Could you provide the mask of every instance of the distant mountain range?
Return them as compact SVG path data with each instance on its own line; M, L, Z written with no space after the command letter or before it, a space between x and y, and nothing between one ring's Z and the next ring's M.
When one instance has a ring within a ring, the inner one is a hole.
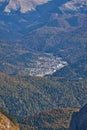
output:
M36 6L46 3L51 0L43 0L45 1L41 0L25 0L27 1L21 0L14 0L16 1L10 0L1 0L0 3L3 4L5 4L4 11L4 12L11 13L13 11L17 11L18 10L22 13L26 13L32 10L35 10ZM4 5L2 5L2 6L3 6Z
M48 32L49 29L54 35L57 31L60 32L64 32L73 30L83 25L85 21L86 24L85 18L87 13L87 1L85 0L71 0L73 1L67 0L45 0L44 2L41 0L26 0L28 1L20 0L13 1L11 0L1 0L0 3L0 39L7 40L17 40L22 38L23 36L28 35L28 36L30 35L29 33L33 31L41 30L42 28ZM47 34L43 34L44 36Z
M21 130L28 130L33 128L33 130L44 130L46 127L46 130L54 129L57 130L68 130L68 126L69 124L72 111L78 110L74 107L79 108L86 104L87 100L87 0L0 0L0 106L8 111L17 118L20 124ZM82 121L83 125L78 126L80 130L85 129L86 123L85 125ZM78 124L77 118L82 115L76 114L75 120L72 116L72 121L76 120ZM63 122L58 128L58 122L60 125L61 119ZM82 108L80 112L84 113ZM60 115L60 121L58 115ZM71 128L74 130L71 124ZM0 113L1 117L3 115ZM44 117L44 122L42 121Z
M12 48L12 53L11 50L9 52L12 54L6 62L7 66L3 65L2 65L4 61L1 60L1 66L0 68L2 72L9 70L9 72L17 73L18 70L23 67L24 63L25 65L24 69L28 67L26 61L30 61L28 57L30 57L31 53L31 52L35 52L35 54L32 53L32 57L37 57L37 52L42 53L50 53L61 58L69 64L63 68L59 71L59 70L55 73L52 75L61 77L62 76L74 78L78 77L81 78L86 78L87 68L86 70L87 55L86 51L87 45L87 2L86 0L48 0L50 1L46 0L44 2L41 0L36 0L30 1L32 0L22 1L18 0L14 1L10 0L1 0L0 3L0 37L1 43L0 41L1 50L4 50L1 48L3 48L2 44L6 42L6 44L7 48ZM14 58L14 61L12 61L12 57L15 53L15 46L17 50L21 50L26 52L26 55L23 54L17 58L19 54ZM6 50L2 51L1 52L1 57L3 57L3 51L6 57ZM18 62L18 60L21 61L21 66ZM9 67L9 60L11 64L10 69ZM20 58L23 56L27 57L25 58ZM66 73L67 71L68 69L68 73ZM5 61L5 56L4 59Z

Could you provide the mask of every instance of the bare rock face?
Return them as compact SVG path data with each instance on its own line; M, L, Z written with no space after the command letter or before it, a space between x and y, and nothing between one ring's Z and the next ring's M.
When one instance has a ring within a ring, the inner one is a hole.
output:
M0 130L19 130L18 126L11 121L4 115L1 113L0 114Z
M36 6L43 4L48 2L50 0L0 0L0 2L7 2L7 4L4 11L7 12L9 12L9 14L12 10L17 11L15 10L20 10L21 13L25 13L31 10L34 10Z
M87 11L87 0L72 0L67 2L62 6L62 10L65 11L63 12L70 11L68 12L73 11L77 13L80 12L84 10L84 12Z
M71 121L69 130L87 130L87 103L80 111L73 114L72 119Z

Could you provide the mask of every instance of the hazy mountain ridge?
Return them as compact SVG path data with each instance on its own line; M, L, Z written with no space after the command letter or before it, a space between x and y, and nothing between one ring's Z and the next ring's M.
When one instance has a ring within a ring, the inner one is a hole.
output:
M10 13L10 12L14 10L15 11L20 10L21 13L25 13L29 11L34 10L37 5L43 4L49 1L50 0L43 0L45 1L41 0L25 0L27 1L21 0L15 0L17 1L11 0L1 0L0 2L7 2L7 4L4 10L4 12Z
M53 0L44 0L46 1L38 0L32 0L34 1L28 0L27 1L21 0L15 0L17 1L9 0L1 0L0 3L8 2L7 3L7 4L4 10L5 12L9 12L10 13L13 9L15 11L20 10L21 13L25 13L29 11L34 10L36 7L37 6L41 4L47 3L48 2ZM62 6L63 8L60 7L63 13L64 10L68 10L77 11L81 9L82 8L84 8L84 6L87 6L87 1L85 0L73 0L69 2L67 2Z
M60 107L80 107L87 103L87 98L87 0L53 0L49 1L47 0L42 3L42 0L26 0L27 2L23 0L0 0L0 39L5 42L0 41L0 71L5 72L5 73L0 73L0 106L7 109L12 114L20 121L22 118L25 119L25 117L29 116L33 113L38 113L44 110L54 109ZM43 55L45 53L51 53L55 56L61 57L68 65L63 68L55 73L53 77L49 76L41 78L42 77L31 77L26 75L25 71L24 71L18 75L12 75L13 74L17 74L20 70L28 67L32 60L37 61L36 59L39 55ZM49 116L53 114L54 115L51 119L53 120L55 116L54 113L56 112L51 110L46 117L43 112L41 115L42 116L36 115L36 120L32 119L30 121L34 120L33 126L36 121L39 125L38 117L44 117L47 121ZM49 123L45 122L44 121L46 127L51 125ZM25 130L31 127L29 125L26 129L26 124L22 128L22 130L25 126ZM84 124L79 128L82 130L85 124ZM6 73L11 74L11 75L6 75ZM65 121L66 125L69 122ZM6 42L10 40L12 42ZM28 119L26 123L28 124ZM68 128L63 128L65 130ZM55 128L55 121L54 126Z
M70 13L71 12L76 13L74 12L79 13L87 13L87 1L85 0L72 0L72 1L65 3L61 8L62 11L65 12Z
M21 13L25 13L29 11L34 10L37 5L43 4L49 1L50 0L43 0L45 1L41 0L26 0L28 1L22 0L17 0L15 1L11 0L6 1L8 2L7 6L6 6L4 11L10 13L13 9L15 11L20 10ZM1 2L3 2L2 0Z
M16 10L17 11L11 10L11 13L10 11L9 16L8 13L6 13L4 15L3 9L4 11L4 7L2 7L7 5L7 4L5 5L1 4L0 9L1 9L0 16L1 17L0 24L0 31L1 33L0 38L4 40L15 40L19 39L23 36L27 35L30 32L34 30L39 29L42 27L48 27L53 30L54 30L55 33L55 29L59 31L64 31L62 32L70 31L79 27L82 26L83 22L84 21L85 21L84 17L86 16L86 3L84 7L83 4L83 3L87 1L83 0L85 1L70 1L64 0L60 1L56 0L52 0L44 4L43 2L43 4L36 7L36 10L33 10L26 13L22 13L21 14L20 9ZM75 5L78 5L78 8L83 7L82 11L79 10L73 13L72 13L71 9L67 9L69 8L64 5L68 5L66 4L71 3L70 7L73 6L73 3L78 3ZM25 6L24 9L26 4L24 4L22 3L22 6ZM13 1L13 3L16 3L16 2ZM37 2L33 1L36 3L39 3ZM29 6L27 3L27 7ZM67 12L66 10L68 10L68 14ZM30 0L29 3L30 1L32 5L32 3ZM23 1L24 3L26 2L24 1ZM39 2L41 2L40 0ZM13 5L14 8L14 4Z

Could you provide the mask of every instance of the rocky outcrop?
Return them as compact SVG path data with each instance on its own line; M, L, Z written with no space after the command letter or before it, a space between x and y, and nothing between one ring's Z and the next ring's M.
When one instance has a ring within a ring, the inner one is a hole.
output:
M69 130L87 130L87 103L80 111L73 114L72 119L71 121Z
M43 0L45 1L41 0L25 0L27 1L23 0L7 0L9 1L5 0L0 0L0 3L8 2L7 3L4 11L6 12L10 12L9 13L13 10L15 11L20 10L21 13L25 13L29 11L34 10L36 7L37 6L48 2L50 0Z
M0 130L19 130L19 129L18 125L15 124L11 121L4 115L0 112Z

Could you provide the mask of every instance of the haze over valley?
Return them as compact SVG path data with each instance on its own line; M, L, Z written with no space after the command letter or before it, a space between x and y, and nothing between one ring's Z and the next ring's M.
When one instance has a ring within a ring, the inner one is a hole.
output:
M84 112L86 116L87 102L87 0L0 0L0 130L7 129L14 130L86 130L87 126L85 122L86 118L85 119ZM82 120L78 117L82 116Z

